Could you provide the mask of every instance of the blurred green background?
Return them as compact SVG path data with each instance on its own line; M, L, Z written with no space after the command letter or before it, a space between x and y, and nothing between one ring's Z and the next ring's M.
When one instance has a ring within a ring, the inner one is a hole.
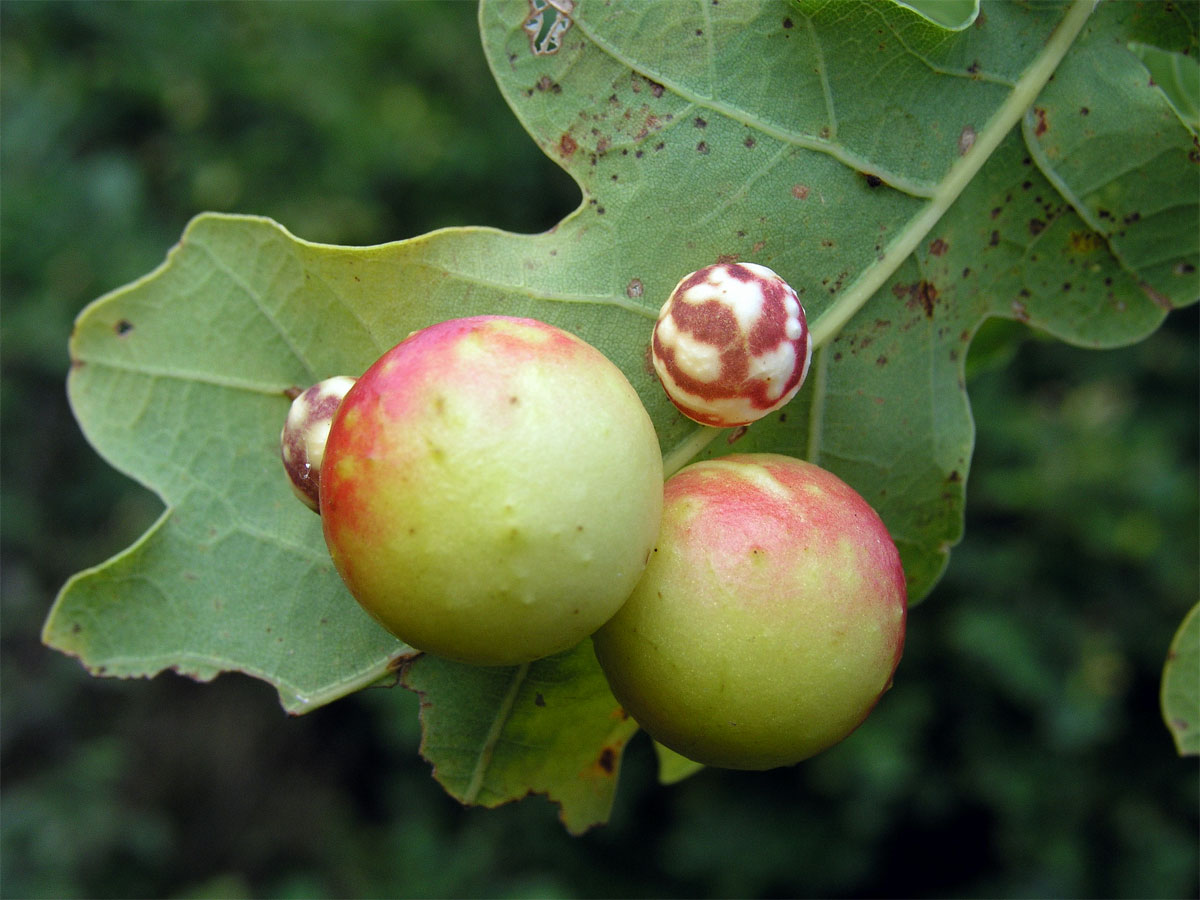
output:
M106 466L84 442L65 403L66 342L73 318L88 301L156 267L194 213L207 209L267 214L312 241L378 243L449 225L480 224L527 232L548 228L578 204L578 190L521 132L486 71L469 3L69 3L5 1L0 7L0 235L2 322L0 833L0 891L5 897L634 896L1196 896L1198 762L1178 759L1157 709L1160 668L1173 631L1198 594L1197 309L1176 313L1156 336L1132 348L1098 353L1049 342L1005 322L986 327L971 355L971 389L979 435L969 487L967 534L938 590L911 615L907 651L894 689L854 738L808 763L763 775L708 771L669 789L655 784L653 753L643 736L628 748L612 823L573 840L541 797L489 811L461 808L442 792L417 754L416 698L400 690L370 690L299 719L286 718L268 686L231 674L204 686L170 675L135 683L97 680L39 643L39 629L57 590L69 575L127 546L159 513L157 500Z

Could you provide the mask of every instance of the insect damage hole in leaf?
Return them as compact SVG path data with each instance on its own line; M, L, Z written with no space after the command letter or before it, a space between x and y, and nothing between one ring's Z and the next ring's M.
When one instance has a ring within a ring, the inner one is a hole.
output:
M574 7L574 0L529 0L530 14L523 27L529 36L531 50L534 55L551 55L560 51L565 34L572 24L570 15Z

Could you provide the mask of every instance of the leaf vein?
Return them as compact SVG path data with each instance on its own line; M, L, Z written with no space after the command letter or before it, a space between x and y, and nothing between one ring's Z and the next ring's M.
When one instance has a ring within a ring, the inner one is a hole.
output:
M480 748L473 771L462 798L463 802L469 805L474 804L482 788L496 748L500 740L522 685L528 674L531 663L524 663L514 670L509 686L496 711L483 744Z
M857 171L866 171L877 175L892 187L916 197L932 197L936 189L936 184L912 179L877 165L866 158L833 141L805 135L769 124L759 117L751 116L744 111L711 97L706 97L685 88L680 84L644 66L639 66L608 43L601 39L581 21L577 22L585 36L613 58L642 76L670 88L676 95L694 105L753 129L780 142L826 154Z
M317 377L310 364L274 315L268 311L261 294L252 288L248 282L210 247L193 236L191 240L192 245L202 252L209 258L216 269L224 274L248 296L260 314L271 326L283 343L309 376L311 382L318 381Z

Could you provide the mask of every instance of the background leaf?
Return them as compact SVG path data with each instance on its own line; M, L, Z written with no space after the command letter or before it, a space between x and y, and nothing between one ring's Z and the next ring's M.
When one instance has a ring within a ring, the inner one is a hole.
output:
M1104 235L1094 233L1035 167L1018 133L1006 134L1064 54L1090 6L989 7L987 20L954 37L891 6L746 3L707 8L589 4L574 12L553 54L531 32L530 6L510 1L480 7L484 44L500 87L531 134L584 188L581 208L545 235L523 236L472 228L444 230L405 242L359 249L310 244L259 218L206 216L195 220L164 268L84 311L73 339L72 402L87 436L112 463L157 490L170 507L156 528L127 553L67 584L46 625L46 640L109 675L151 674L169 665L200 677L235 668L275 683L289 709L303 711L385 676L411 653L358 611L328 565L316 520L296 505L278 470L274 448L289 389L335 373L356 373L410 331L444 318L486 312L531 315L581 334L622 366L644 400L669 455L711 438L673 411L644 362L656 308L682 273L724 257L769 263L798 288L822 342L809 389L779 416L712 444L709 453L769 448L812 458L846 478L879 508L902 550L913 603L933 587L961 530L963 492L973 439L963 373L966 346L983 319L1001 314L1098 347L1134 340L1155 328L1166 311L1142 288L1141 259L1117 259ZM467 704L462 725L475 732L495 715ZM563 788L498 781L514 797L533 789L568 796ZM426 749L435 766L450 769L454 753L439 743ZM436 710L443 681L425 692Z
M1196 605L1185 617L1172 642L1163 675L1161 700L1163 716L1173 736L1180 755L1200 755L1200 605Z

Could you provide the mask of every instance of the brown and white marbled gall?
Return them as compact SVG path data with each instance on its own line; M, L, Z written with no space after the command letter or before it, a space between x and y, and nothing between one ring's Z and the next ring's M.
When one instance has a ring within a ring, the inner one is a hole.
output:
M289 410L280 439L282 461L296 496L312 510L320 512L319 495L320 470L333 417L342 400L357 379L349 376L334 376L314 384L295 397Z
M681 280L661 310L653 335L652 361L670 399L683 414L705 426L732 427L750 424L785 405L796 395L806 377L813 350L804 310L793 288L770 268L752 263L731 263L706 266Z

